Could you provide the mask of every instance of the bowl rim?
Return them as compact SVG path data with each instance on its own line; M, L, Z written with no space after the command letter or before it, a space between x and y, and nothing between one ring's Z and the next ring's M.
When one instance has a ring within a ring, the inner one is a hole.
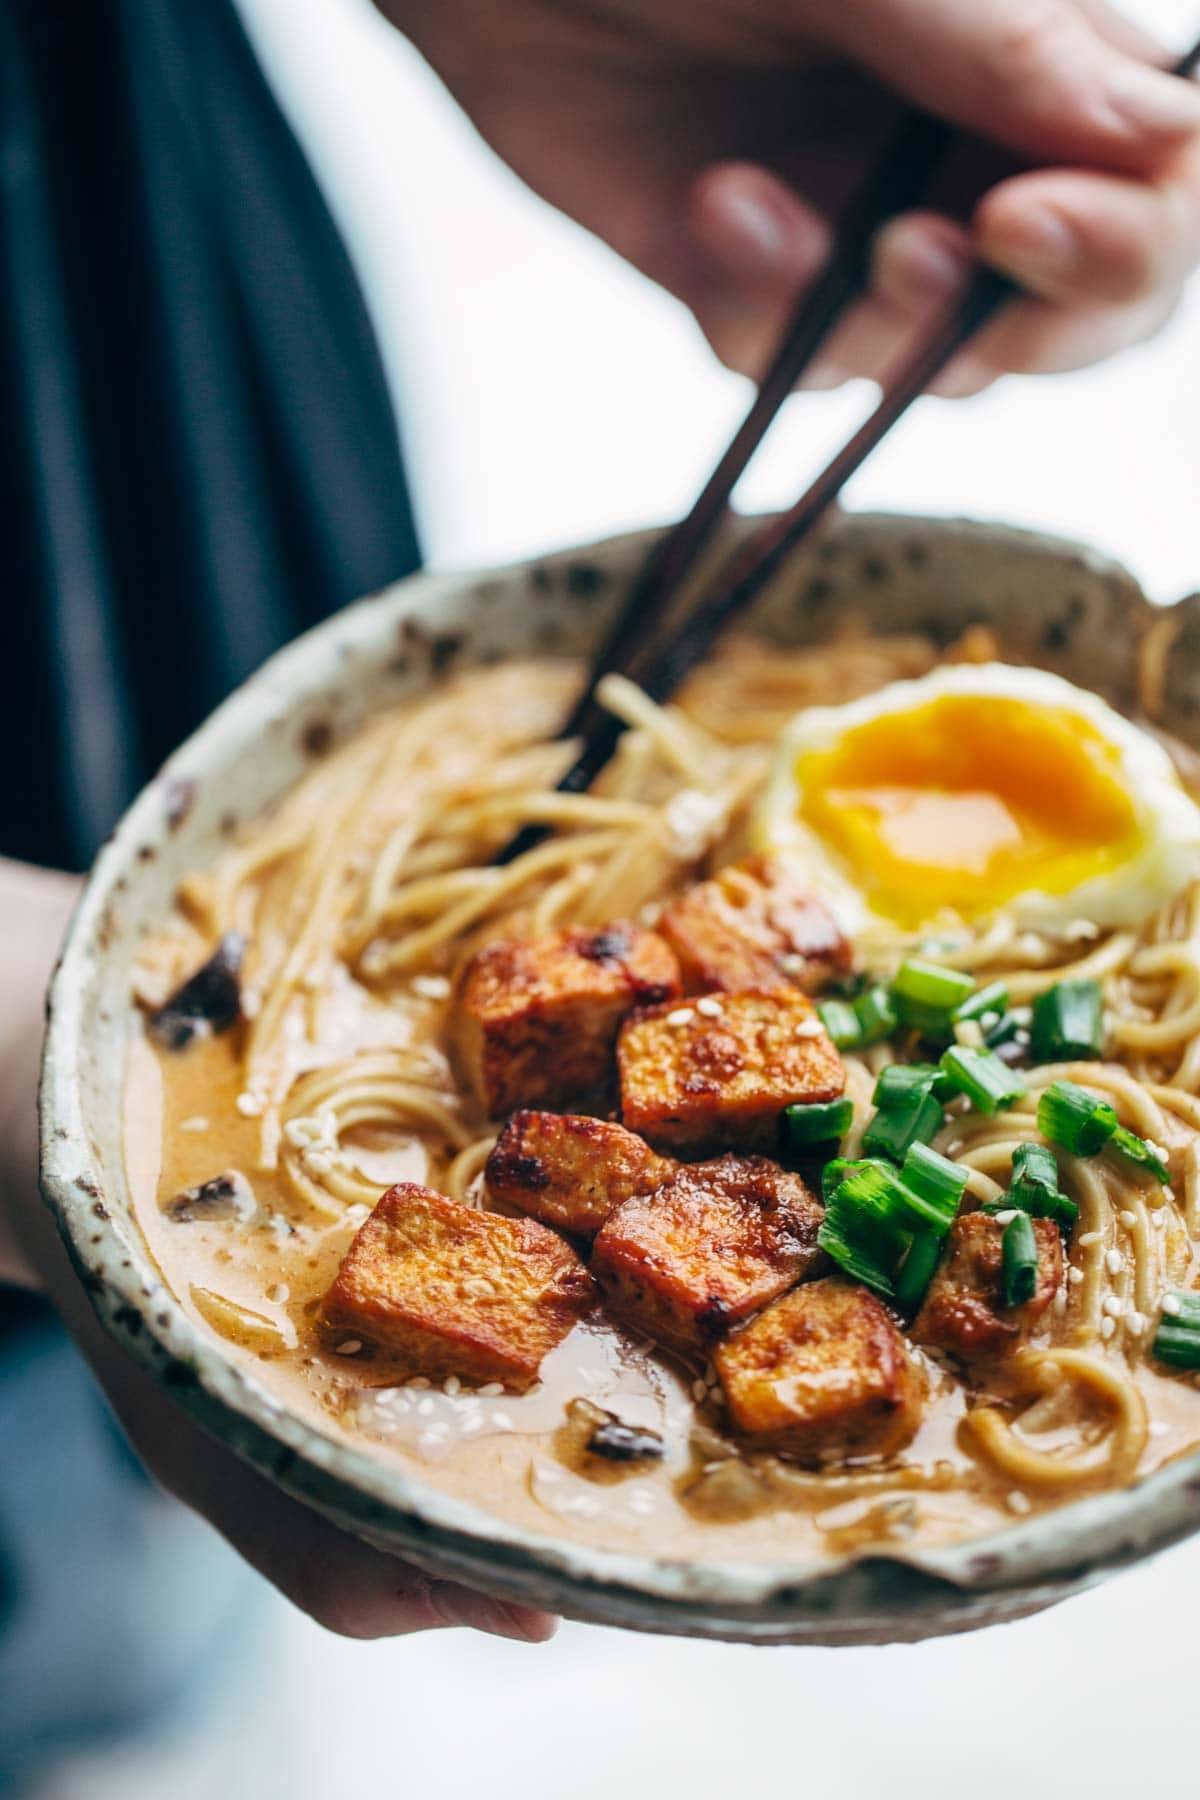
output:
M455 1497L291 1414L256 1375L224 1356L218 1339L195 1326L158 1275L146 1245L104 1203L104 1176L88 1137L78 1066L87 1040L86 1004L108 907L136 862L138 846L161 832L163 785L222 767L221 747L254 741L272 697L294 713L322 688L343 645L376 638L381 606L392 622L489 582L514 582L531 571L586 557L600 563L638 554L659 534L657 528L481 570L420 574L337 612L278 652L209 716L138 795L101 851L71 920L49 991L39 1101L42 1192L102 1324L214 1435L280 1486L347 1527L439 1572L451 1567L508 1595L549 1590L556 1609L652 1629L689 1630L689 1620L724 1637L798 1624L811 1616L811 1600L853 1569L893 1568L907 1597L900 1608L855 1625L895 1639L922 1583L969 1624L973 1606L989 1597L1044 1604L1171 1543L1200 1526L1200 1447L1129 1487L1086 1497L961 1544L878 1549L837 1560L696 1561L591 1547L530 1530ZM954 531L1078 558L1113 571L1120 566L1071 541L988 522L876 513L853 515L833 529ZM825 1619L834 1642L841 1608L835 1601Z

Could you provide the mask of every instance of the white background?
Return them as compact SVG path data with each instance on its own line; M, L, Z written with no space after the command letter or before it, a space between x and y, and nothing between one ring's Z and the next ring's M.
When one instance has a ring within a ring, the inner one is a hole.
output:
M1061 1790L1099 1800L1163 1791L1195 1793L1200 1548L1189 1547L1044 1617L1000 1630L909 1649L749 1651L567 1627L551 1647L503 1646L456 1632L365 1647L336 1641L272 1602L259 1644L217 1721L67 1769L51 1789L58 1800L311 1800L331 1794L503 1800L646 1800L667 1791L702 1800L794 1792L816 1800L1009 1800ZM269 72L320 173L364 278L402 414L428 558L446 566L496 559L669 516L687 501L747 399L742 383L716 369L683 312L523 192L479 145L414 57L361 0L240 0ZM967 406L925 402L852 487L851 504L1010 518L1082 537L1123 557L1162 599L1200 586L1200 297L1194 296L1163 339L1101 371L1041 383L1014 381ZM862 390L795 399L743 490L748 506L787 502L866 403ZM1143 0L1136 13L1181 46L1197 30L1196 0Z

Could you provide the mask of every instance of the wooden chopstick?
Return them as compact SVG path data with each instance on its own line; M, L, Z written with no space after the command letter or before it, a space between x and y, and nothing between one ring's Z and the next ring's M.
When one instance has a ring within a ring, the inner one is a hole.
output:
M557 788L571 794L585 791L611 756L625 726L595 705L595 688L606 672L631 669L724 512L730 493L804 366L836 321L836 311L865 284L871 236L888 212L876 212L874 226L868 224L872 209L903 189L882 166L903 152L919 164L894 210L906 210L926 187L952 140L945 128L916 114L894 136L860 201L827 273L794 317L758 398L689 515L662 540L644 568L593 666L587 688L561 735L584 737L581 751ZM637 675L651 699L665 701L709 651L717 635L757 597L890 430L983 325L1021 289L995 270L980 268L963 297L931 329L887 382L878 406L787 513L766 523L744 546L712 592L693 607L677 635ZM546 836L546 827L531 824L516 834L494 860L506 865ZM1200 38L1170 71L1187 80L1200 71Z
M608 636L594 658L587 685L563 727L562 737L591 736L607 717L595 703L595 688L606 672L628 669L695 565L725 515L730 496L783 405L851 301L865 291L869 281L871 248L879 226L923 199L956 136L949 127L925 114L908 114L890 134L873 169L839 226L834 253L814 285L802 298L784 332L780 346L742 422L688 514L658 540L633 585Z

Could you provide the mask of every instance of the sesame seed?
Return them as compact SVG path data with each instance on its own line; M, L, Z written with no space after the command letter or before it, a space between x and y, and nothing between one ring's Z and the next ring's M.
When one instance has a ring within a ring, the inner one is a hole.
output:
M1018 1490L1013 1490L1006 1496L1006 1503L1010 1511L1019 1514L1028 1514L1032 1509L1032 1503L1024 1493Z
M696 1011L703 1016L710 1019L722 1016L723 1008L721 1001L713 996L704 996L696 1001Z
M1181 1303L1177 1295L1167 1293L1163 1298L1161 1304L1161 1312L1168 1317L1178 1317L1181 1312Z
M451 990L450 983L447 977L435 974L420 974L413 977L410 984L412 990L418 997L436 1001L448 998Z
M1162 1184L1162 1191L1163 1201L1167 1203L1173 1203L1175 1199L1175 1193L1173 1187L1167 1184Z
M503 1385L498 1382L489 1382L481 1387L478 1391L481 1397L496 1397L502 1395L504 1391Z
M286 1283L275 1283L266 1289L266 1299L275 1304L281 1304L289 1298L290 1290Z
M1014 1031L1014 1042L1023 1048L1028 1048L1031 1044L1031 1033L1023 1028Z
M1136 1226L1137 1222L1136 1215L1131 1211L1127 1209L1123 1209L1118 1214L1119 1222L1128 1230L1133 1230Z
M1068 1290L1065 1284L1059 1287L1054 1298L1054 1311L1060 1315L1065 1314L1068 1304Z
M665 1022L672 1027L680 1027L688 1025L693 1021L695 1015L693 1007L680 1007L667 1014Z
M794 1035L800 1039L814 1039L823 1035L824 1028L819 1019L815 1017L806 1017L797 1022L794 1028Z
M1125 1309L1125 1302L1116 1295L1107 1295L1102 1303L1102 1310L1109 1317L1115 1319L1121 1317Z
M1099 1242L1103 1240L1103 1232L1098 1230L1092 1230L1080 1235L1077 1242L1080 1247L1086 1247Z
M1146 1147L1160 1162L1168 1163L1170 1154L1167 1148L1153 1140L1145 1139Z
M1116 1275L1122 1272L1125 1266L1124 1258L1119 1250L1110 1247L1105 1256L1105 1267L1111 1275Z
M1006 1226L1012 1222L1017 1216L1018 1209L1006 1209L997 1212L993 1215L994 1219L997 1224Z
M986 1032L991 1030L1000 1023L1001 1014L993 1010L989 1010L980 1015L979 1023L982 1030Z
M235 1102L237 1111L244 1117L252 1117L259 1116L262 1111L262 1102L258 1097L248 1092L242 1092L237 1097Z
M245 989L241 995L240 1004L243 1016L248 1020L252 1020L259 1016L262 1008L262 997L255 989Z
M1070 1284L1074 1286L1082 1285L1084 1279L1084 1275L1083 1270L1075 1266L1071 1266L1067 1272L1067 1279Z
M197 1115L180 1121L179 1130L191 1133L201 1133L207 1131L210 1127L210 1121L205 1117Z
M1129 1333L1134 1336L1141 1336L1147 1328L1148 1322L1145 1315L1136 1310L1132 1310L1127 1314L1126 1327Z
M1111 1339L1115 1333L1116 1326L1115 1320L1110 1316L1106 1316L1101 1319L1099 1329L1101 1338L1105 1340Z
M406 1384L409 1389L428 1390L431 1384L429 1378L419 1375L410 1378Z
M343 1356L352 1356L358 1354L363 1348L362 1339L350 1338L336 1346L336 1354Z
M454 1374L447 1376L443 1384L443 1392L447 1395L452 1397L457 1395L461 1389L461 1380Z

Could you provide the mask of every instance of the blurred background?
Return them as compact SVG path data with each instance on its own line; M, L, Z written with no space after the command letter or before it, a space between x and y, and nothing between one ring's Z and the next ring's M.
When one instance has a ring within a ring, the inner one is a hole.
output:
M1200 1590L1200 1547L1189 1546L1053 1613L1009 1628L918 1647L855 1651L754 1651L565 1627L555 1644L534 1650L451 1632L388 1644L352 1645L327 1636L264 1591L250 1636L230 1646L216 1703L135 1743L66 1765L43 1792L57 1800L276 1800L361 1792L442 1800L476 1789L498 1800L556 1795L648 1797L669 1785L697 1800L796 1788L828 1800L888 1793L892 1800L984 1800L1068 1786L1097 1800L1189 1782L1195 1711L1190 1607ZM683 311L530 196L490 157L414 56L361 0L239 0L269 76L315 164L367 291L403 424L426 558L440 567L495 561L669 517L685 506L747 400L745 384L718 369ZM1091 373L1037 382L1013 380L969 404L923 403L849 491L849 504L1002 518L1074 535L1126 560L1156 597L1170 600L1200 584L1200 295L1198 291L1155 344ZM863 386L793 401L738 497L749 508L789 501L870 400ZM1197 0L1142 0L1130 10L1172 44L1195 36Z

